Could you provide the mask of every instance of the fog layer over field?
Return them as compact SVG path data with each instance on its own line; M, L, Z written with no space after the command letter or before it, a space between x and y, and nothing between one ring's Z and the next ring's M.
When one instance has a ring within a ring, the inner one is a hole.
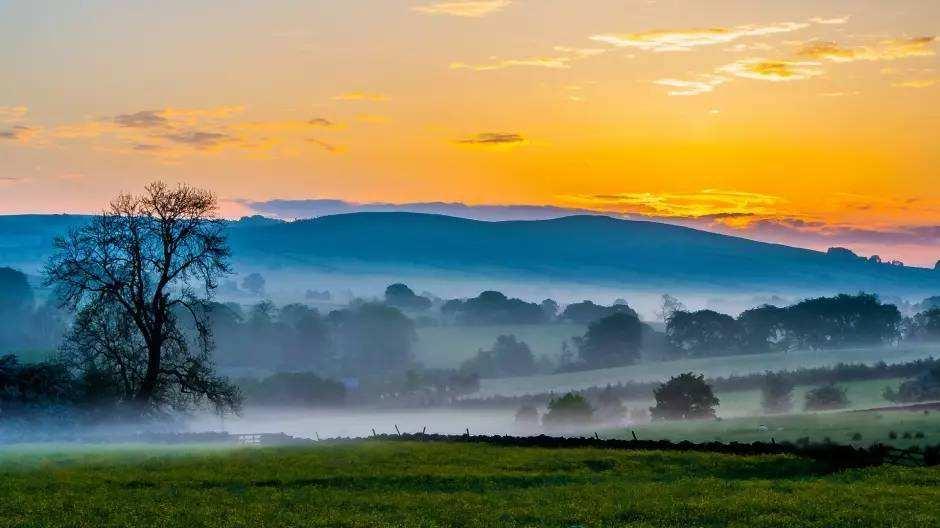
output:
M247 408L241 416L221 419L217 416L204 414L193 418L187 425L188 430L195 432L223 430L235 434L248 434L272 432L283 432L289 435L305 438L367 437L373 434L373 428L376 434L396 434L396 425L401 433L414 433L424 431L437 434L464 434L468 428L472 434L530 434L534 431L520 430L514 423L514 409L500 409L464 411L438 408L410 410L370 410L366 409L306 410L286 408Z

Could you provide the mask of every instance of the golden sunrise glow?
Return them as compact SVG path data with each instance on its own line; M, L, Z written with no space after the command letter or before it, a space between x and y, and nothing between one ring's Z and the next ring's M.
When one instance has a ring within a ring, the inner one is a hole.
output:
M940 63L936 38L940 4L912 0L882 1L866 8L835 0L807 4L722 0L714 3L623 1L573 2L367 0L339 3L275 2L177 9L109 2L68 6L55 16L26 2L0 5L0 60L5 72L0 94L0 212L94 211L105 197L158 178L206 186L221 194L230 216L254 212L243 204L277 198L332 198L358 202L450 201L471 204L544 204L680 223L756 238L816 247L840 244L924 264L937 260L940 217L940 120Z

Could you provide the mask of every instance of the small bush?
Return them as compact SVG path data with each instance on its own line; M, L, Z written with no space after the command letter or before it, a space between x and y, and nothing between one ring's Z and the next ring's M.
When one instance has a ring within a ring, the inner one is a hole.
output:
M805 410L829 410L845 408L849 405L845 389L832 384L818 387L811 390L806 394Z
M912 439L912 433L908 432L904 432L902 436L903 439Z
M888 434L889 439L896 440L898 437L898 433L895 431L891 430Z
M862 437L861 433L857 432L856 432L851 436L851 440L856 441L861 441L863 437Z
M922 439L925 438L925 434L921 431L919 431L915 433L914 438L918 439Z
M547 427L559 427L563 428L569 426L585 425L591 422L593 418L593 409L585 398L579 394L573 393L568 393L562 397L551 400L548 405L548 411L543 417L543 425Z

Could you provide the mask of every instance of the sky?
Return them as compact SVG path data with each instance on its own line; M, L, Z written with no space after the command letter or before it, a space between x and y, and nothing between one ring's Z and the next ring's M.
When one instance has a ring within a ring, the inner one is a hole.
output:
M940 258L940 50L940 2L917 0L369 0L82 1L0 0L0 214L98 211L118 192L137 192L149 181L183 182L212 189L220 196L225 216L276 212L277 200L334 199L350 204L446 202L472 206L547 206L683 224L757 239L823 249L835 245L929 267Z

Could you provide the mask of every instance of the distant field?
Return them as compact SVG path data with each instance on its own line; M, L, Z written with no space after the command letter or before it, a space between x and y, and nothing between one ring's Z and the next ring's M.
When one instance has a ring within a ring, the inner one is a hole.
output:
M897 387L904 378L854 381L836 384L845 389L849 404L849 409L865 409L892 404L882 397L882 391L886 386ZM759 390L746 390L744 391L717 391L716 395L720 401L718 412L719 416L725 418L756 415L761 413L761 394ZM802 412L806 393L817 385L801 385L794 388L793 399L794 405L793 412ZM624 403L629 407L648 407L654 404L651 394L649 399L641 400L629 400Z
M604 433L606 437L631 438L631 429L644 439L668 439L677 441L686 440L696 442L717 441L726 442L776 441L793 441L806 437L815 442L821 442L828 438L835 443L867 446L876 443L890 444L902 448L918 445L923 446L940 444L940 412L916 412L904 411L882 412L841 412L832 412L762 417L745 417L716 421L665 422L632 426L622 430L609 430ZM856 432L862 436L860 440L852 439ZM915 438L916 433L921 433L924 438ZM892 431L897 434L897 438L891 438Z
M562 341L572 337L583 335L586 329L584 325L570 324L552 324L548 325L506 325L484 326L434 326L417 328L418 340L415 345L415 358L429 368L451 368L459 366L461 362L475 355L478 350L490 348L498 336L504 334L511 334L528 344L536 356L544 354L556 356L560 353Z
M873 364L882 360L892 364L940 355L940 345L931 345L821 351L803 351L782 353L729 356L661 362L648 362L629 366L569 373L526 377L482 380L480 391L473 396L483 397L494 395L520 395L552 391L562 392L629 381L660 381L685 371L690 371L713 377L806 367L830 366L841 362Z
M940 514L940 469L881 467L824 475L813 461L783 456L742 457L699 453L501 447L478 444L422 444L395 442L364 442L352 444L276 449L246 448L214 451L197 448L126 447L115 450L17 447L0 451L0 526L90 526L180 527L303 526L358 527L368 526L551 527L691 527L806 526L832 528L870 526L915 527L935 526Z

